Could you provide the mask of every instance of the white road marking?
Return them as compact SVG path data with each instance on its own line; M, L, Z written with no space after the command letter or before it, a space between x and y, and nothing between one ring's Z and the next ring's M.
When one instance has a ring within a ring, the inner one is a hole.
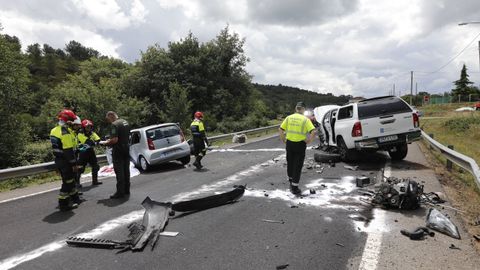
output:
M379 256L381 249L383 234L382 230L371 230L366 233L368 234L367 239L360 263L359 270L376 270L378 264ZM374 222L377 224L385 224L385 211L379 210L374 212ZM391 177L391 164L388 160L384 169L384 177Z
M230 185L256 173L260 171L264 168L264 164L276 164L274 160L270 160L260 164L254 165L245 170L239 172L226 178L223 180L213 184L201 186L199 190L178 194L180 195L175 196L175 201L183 200L195 195L210 191L228 185ZM37 258L48 252L52 252L66 246L65 240L52 242L34 250L23 254L10 257L0 261L0 270L7 270L17 266L20 264ZM129 224L142 218L143 216L144 210L137 210L129 213L118 218L107 221L91 231L79 234L78 237L87 238L95 238L112 230ZM284 154L274 159L276 160L280 159Z

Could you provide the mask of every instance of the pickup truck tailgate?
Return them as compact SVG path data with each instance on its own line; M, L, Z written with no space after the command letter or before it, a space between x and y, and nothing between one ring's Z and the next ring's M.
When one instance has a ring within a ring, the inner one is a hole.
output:
M380 137L386 137L379 139L390 140L395 140L398 138L392 137L387 137L385 136L400 134L415 131L413 120L413 112L407 112L405 113L393 114L370 118L364 119L360 121L362 126L362 138L364 139Z

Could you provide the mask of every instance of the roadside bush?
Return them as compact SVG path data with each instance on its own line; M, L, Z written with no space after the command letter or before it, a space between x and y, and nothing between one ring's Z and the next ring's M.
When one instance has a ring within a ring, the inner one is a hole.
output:
M27 144L24 151L22 161L23 165L29 165L47 162L53 161L54 158L51 149L51 145L50 141L45 140Z
M475 117L459 117L447 120L444 124L445 127L451 130L458 132L464 132L470 129L471 125L475 125L480 124L480 117L479 117L473 116Z

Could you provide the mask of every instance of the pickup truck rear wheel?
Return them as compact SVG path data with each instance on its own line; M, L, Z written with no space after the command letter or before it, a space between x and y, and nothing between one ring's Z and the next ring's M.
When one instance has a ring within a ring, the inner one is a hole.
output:
M400 144L395 146L395 149L392 149L388 151L389 154L392 160L396 160L397 161L402 160L407 156L408 150L408 146L405 142L404 144Z
M349 161L353 160L354 157L353 157L355 150L348 149L343 139L344 138L338 137L337 142L338 150L340 157L343 161Z

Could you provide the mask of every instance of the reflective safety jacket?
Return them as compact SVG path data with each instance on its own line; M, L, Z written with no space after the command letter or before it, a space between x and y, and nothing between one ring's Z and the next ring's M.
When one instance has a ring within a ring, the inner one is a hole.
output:
M194 121L192 122L190 127L191 129L192 136L195 138L200 138L204 139L206 137L204 125L202 121L198 119L194 119Z
M298 142L306 140L308 133L315 129L311 121L307 117L303 115L298 113L294 113L294 114L287 116L280 126L280 128L284 130L286 134L286 139L293 142Z
M100 141L100 137L94 132L93 131L88 134L87 135L84 131L79 133L78 134L77 136L79 144L86 144L92 147L94 146Z
M52 150L55 157L63 159L69 163L74 164L76 163L75 153L77 141L75 134L71 129L66 126L58 125L52 129L50 133L50 139L52 146Z

